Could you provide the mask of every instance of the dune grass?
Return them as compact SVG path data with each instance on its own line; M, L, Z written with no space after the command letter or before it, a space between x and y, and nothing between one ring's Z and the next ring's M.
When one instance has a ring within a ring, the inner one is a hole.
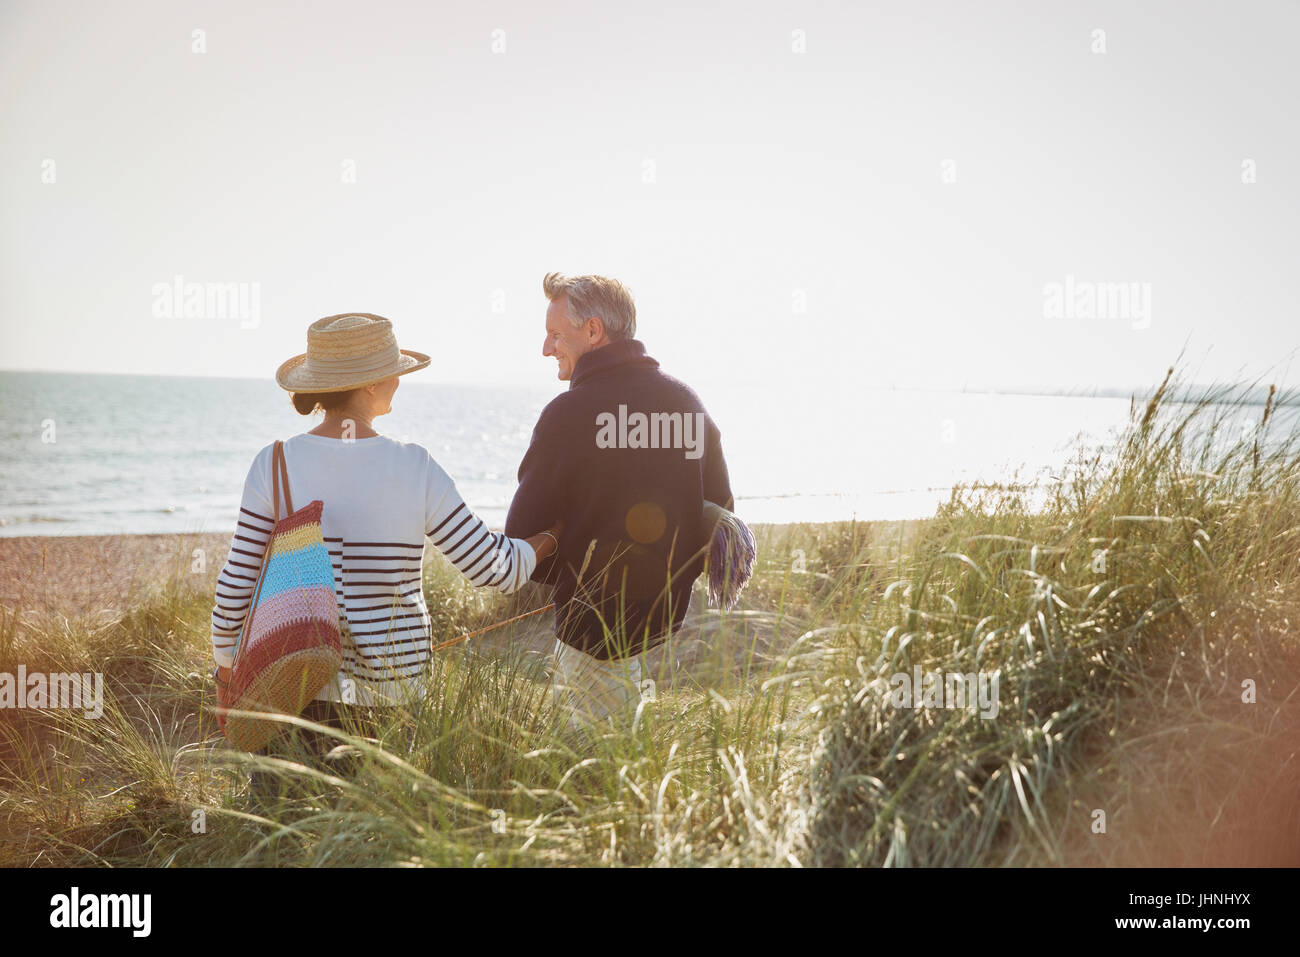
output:
M178 574L126 616L109 624L34 620L15 609L0 614L0 671L102 671L108 688L101 720L55 711L0 712L0 865L902 866L1300 864L1300 651L1292 622L1300 622L1300 458L1291 406L1246 406L1231 389L1173 405L1168 378L1113 448L1083 453L1034 499L1016 485L963 487L925 523L760 527L758 569L737 611L699 615L649 661L656 688L626 720L580 735L558 728L550 699L544 640L522 630L437 653L424 705L389 721L373 738L337 734L362 763L355 777L336 777L295 761L238 755L224 746L212 717L207 626L211 592ZM507 599L469 589L440 558L429 559L425 588L438 642L546 602L536 589ZM997 717L972 710L898 706L891 698L892 677L921 671L998 676ZM255 764L282 777L289 795L270 810L249 801L246 771Z

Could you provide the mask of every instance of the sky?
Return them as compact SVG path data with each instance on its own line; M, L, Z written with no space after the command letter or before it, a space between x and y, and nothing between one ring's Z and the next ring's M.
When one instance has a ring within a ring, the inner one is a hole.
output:
M847 401L868 387L1120 388L1157 382L1177 358L1195 381L1255 379L1300 385L1294 279L1300 256L1300 124L1296 123L1300 5L1293 2L995 3L503 3L17 2L0 0L0 368L265 377L305 346L306 325L322 316L357 310L390 317L401 346L433 355L429 381L555 385L553 361L541 358L545 272L598 273L622 279L636 295L639 336L667 370L706 390L765 384L808 406ZM234 287L243 305L223 315L206 294ZM194 311L168 297L176 282L204 294Z

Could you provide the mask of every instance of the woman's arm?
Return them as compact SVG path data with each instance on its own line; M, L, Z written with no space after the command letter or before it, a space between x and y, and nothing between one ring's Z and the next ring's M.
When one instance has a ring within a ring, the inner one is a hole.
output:
M553 433L553 401L542 413L534 429L530 443L518 469L518 484L509 509L505 525L507 533L518 535L542 525L560 512L557 489L565 486L564 460L557 454L560 446ZM532 577L541 583L553 582L556 562L546 562L551 553L539 557Z
M558 538L563 524L557 520L549 529L524 539L533 548L538 562L542 561L554 554L558 547Z
M468 508L447 473L430 456L427 483L426 533L438 548L474 586L494 588L504 593L513 593L528 581L540 557L551 553L556 547L550 536L556 531L539 533L527 539L509 537L502 533L492 533L483 521Z
M271 516L273 511L266 483L269 473L269 446L255 458L245 482L236 529L226 561L218 578L211 622L212 652L219 671L232 667L235 647L249 608L268 539L274 523Z

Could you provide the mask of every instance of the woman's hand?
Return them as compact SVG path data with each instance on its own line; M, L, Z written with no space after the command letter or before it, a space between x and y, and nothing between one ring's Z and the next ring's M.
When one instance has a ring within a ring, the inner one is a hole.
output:
M557 520L550 528L526 539L528 543L533 549L539 562L553 555L558 547L559 536L562 530L562 522Z

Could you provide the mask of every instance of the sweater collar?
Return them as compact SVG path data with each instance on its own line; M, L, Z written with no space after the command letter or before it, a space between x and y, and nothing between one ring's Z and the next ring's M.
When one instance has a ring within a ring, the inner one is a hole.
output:
M624 366L635 366L645 368L658 368L658 362L646 355L644 343L636 339L628 339L614 342L580 356L574 366L569 385L570 391L585 380Z

